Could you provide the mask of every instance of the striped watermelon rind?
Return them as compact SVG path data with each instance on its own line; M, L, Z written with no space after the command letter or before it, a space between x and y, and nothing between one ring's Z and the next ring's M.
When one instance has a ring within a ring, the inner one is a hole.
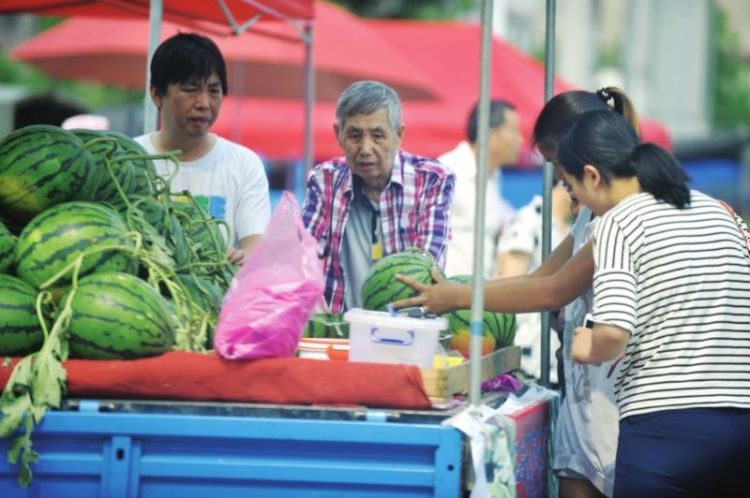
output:
M42 343L44 336L38 317L36 305L38 291L20 279L10 275L0 274L0 356L18 356L25 355L38 350Z
M125 159L125 156L141 155L146 156L147 152L134 140L118 132L81 129L75 129L70 131L80 138L91 153L96 165L96 172L100 177L99 186L93 196L93 200L110 204L118 209L126 204L112 178L113 173L121 190L129 200L153 194L154 190L151 179L156 175L152 160L144 158Z
M395 279L395 274L402 274L422 283L434 283L431 272L432 268L435 264L434 258L427 252L416 248L410 248L405 251L389 255L381 259L371 267L365 279L361 292L364 309L378 311L387 311L387 305L394 301L416 296L418 292L411 287Z
M81 279L70 303L72 310L69 329L70 357L94 359L131 359L158 355L173 348L175 337L176 324L168 303L156 290L143 280L130 274L114 272L94 273ZM63 297L62 306L67 306L70 294Z
M13 256L16 243L16 237L7 229L3 223L0 223L0 273L8 272L12 265L13 261Z
M516 325L516 318L514 313L506 313L486 311L483 314L483 324L484 334L491 334L495 340L497 349L512 345L515 337ZM444 314L443 316L448 319L449 327L452 334L460 330L470 330L471 315L471 311L467 309L455 310ZM449 277L450 281L464 284L471 283L472 277L468 275L458 275Z
M345 339L349 337L349 323L345 321L342 313L315 313L310 318L303 330L302 337L315 338L332 338Z
M47 209L57 204L78 199L86 200L97 189L100 176L95 174L95 164L90 152L85 149L82 141L72 133L59 127L44 125L31 125L16 130L0 141L0 206L8 217L17 221L27 221Z
M133 247L134 241L127 237L128 228L121 216L106 206L88 202L76 201L52 206L29 222L19 236L14 255L14 261L17 275L32 286L38 288L72 262L84 251L118 245ZM126 250L104 250L84 257L79 276L100 271L123 271L134 272L136 268L134 256ZM71 274L64 276L53 285L58 288L67 286L71 280Z

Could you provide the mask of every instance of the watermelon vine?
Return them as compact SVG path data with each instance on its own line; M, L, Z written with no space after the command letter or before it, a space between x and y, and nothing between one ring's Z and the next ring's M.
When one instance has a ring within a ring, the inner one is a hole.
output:
M31 351L17 363L0 397L0 439L12 439L7 458L10 463L21 465L17 482L26 487L32 482L31 466L39 457L32 447L32 432L48 409L58 409L66 393L66 372L63 365L68 358L75 327L76 308L86 293L80 290L97 275L124 271L123 279L134 279L147 285L157 298L169 300L165 310L171 311L174 328L166 347L189 351L205 352L210 349L222 298L232 279L235 267L227 261L225 240L220 231L223 222L211 219L188 192L180 193L185 202L175 202L170 191L170 179L157 176L152 160L171 160L178 170L177 151L159 155L148 155L136 141L117 133L82 130L68 131L53 127L34 125L14 132L0 142L0 210L11 231L0 231L0 272L14 272L38 291L36 304L37 316L44 340L38 351ZM56 170L55 185L84 184L86 189L51 190L37 187L38 173L42 167ZM65 239L65 251L55 245L38 251L38 259L31 256L36 247L51 240L96 232L75 242ZM48 329L45 311L53 309L53 325ZM50 228L39 226L46 217ZM76 248L72 261L67 255ZM24 153L26 146L35 153ZM90 226L103 226L101 231ZM54 231L66 223L66 228ZM48 265L54 259L57 266Z

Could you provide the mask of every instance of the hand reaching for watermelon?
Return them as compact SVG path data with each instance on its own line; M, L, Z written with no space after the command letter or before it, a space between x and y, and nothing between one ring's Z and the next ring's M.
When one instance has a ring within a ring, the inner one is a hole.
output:
M460 284L446 278L435 265L431 271L433 280L437 283L431 285L422 283L402 274L397 274L395 278L419 292L418 296L395 301L391 303L394 308L413 307L423 306L425 312L439 315L448 311L469 307L471 299L471 286L467 284Z

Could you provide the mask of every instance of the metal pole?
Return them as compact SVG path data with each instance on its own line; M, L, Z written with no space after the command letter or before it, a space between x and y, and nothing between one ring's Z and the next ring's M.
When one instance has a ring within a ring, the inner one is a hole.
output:
M309 172L312 168L313 164L313 109L315 101L315 83L313 53L313 45L314 41L312 20L305 24L303 40L305 44L305 101L304 134L304 164L305 172Z
M162 0L151 0L149 12L149 44L147 60L144 102L143 134L150 133L156 130L158 118L158 111L150 96L150 77L151 79L150 66L151 60L154 53L160 42L163 9Z
M489 125L489 98L492 32L492 0L482 0L481 13L481 65L478 114L476 195L474 251L471 312L470 327L471 331L470 346L470 382L469 399L471 404L476 406L480 403L481 367L481 360L483 336L484 282L484 256L485 206L487 178L487 163L488 159L487 140Z
M547 0L546 7L545 48L545 102L552 98L554 91L554 68L555 34L556 0ZM543 168L542 253L542 259L546 259L551 250L551 193L554 180L553 166L545 160ZM550 383L550 312L544 312L541 316L541 383L547 387Z

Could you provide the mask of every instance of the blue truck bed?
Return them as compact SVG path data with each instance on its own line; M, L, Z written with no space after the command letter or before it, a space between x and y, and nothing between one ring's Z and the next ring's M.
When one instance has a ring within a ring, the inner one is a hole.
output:
M64 410L48 413L33 435L34 448L40 453L40 461L32 466L34 477L30 488L21 488L16 482L19 467L9 465L4 457L9 442L0 441L0 498L48 497L53 498L133 498L332 497L457 497L460 493L462 465L462 435L456 430L439 424L448 414L343 408L325 408L217 403L150 402L70 400Z

